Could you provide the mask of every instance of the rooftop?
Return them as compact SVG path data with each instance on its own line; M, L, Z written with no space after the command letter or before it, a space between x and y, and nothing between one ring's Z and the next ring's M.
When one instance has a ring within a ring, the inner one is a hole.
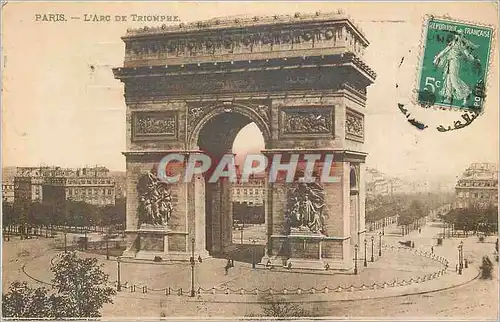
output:
M351 17L343 12L341 9L336 12L332 12L324 13L319 11L312 14L296 13L292 15L253 16L243 15L221 17L217 17L207 20L197 21L186 23L181 23L174 25L169 25L165 24L155 27L147 27L128 29L126 36L122 39L133 38L140 36L154 36L181 33L220 30L225 29L246 28L258 26L266 26L287 25L299 23L307 23L343 21L348 21L356 31L359 37L368 45L369 43L360 27L352 21Z

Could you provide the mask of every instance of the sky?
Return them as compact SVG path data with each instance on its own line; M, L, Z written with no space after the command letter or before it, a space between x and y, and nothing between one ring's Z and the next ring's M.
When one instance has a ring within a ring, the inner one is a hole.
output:
M232 15L264 15L324 12L343 10L359 25L370 42L364 60L378 75L375 83L369 87L365 121L365 149L368 153L367 166L374 167L388 174L408 179L425 178L455 178L472 162L498 162L498 45L494 46L487 83L487 98L484 113L468 126L460 130L441 133L434 129L440 124L450 124L461 116L459 112L417 108L411 104L412 90L415 86L424 15L449 16L456 19L498 26L497 5L493 3L340 3L305 2L213 3L132 3L23 3L10 1L3 9L3 37L2 158L3 166L57 165L71 167L101 164L112 170L125 170L125 157L121 154L125 149L125 107L122 84L114 78L111 69L123 65L124 45L120 38L128 29L155 25L138 22L83 22L84 14L110 15L151 14L175 15L185 22ZM234 148L238 152L254 152L262 147L262 137L255 125L248 125L237 137ZM429 125L428 129L420 131L408 123L397 107L398 102L404 102L414 117ZM79 15L82 19L63 22L35 22L36 14L60 13L68 17Z

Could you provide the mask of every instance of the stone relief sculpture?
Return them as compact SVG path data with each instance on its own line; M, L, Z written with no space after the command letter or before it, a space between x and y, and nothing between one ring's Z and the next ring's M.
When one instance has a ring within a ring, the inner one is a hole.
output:
M199 120L206 110L203 107L199 106L190 106L188 109L188 126L191 128L193 128L195 123Z
M171 134L175 133L176 123L175 117L169 115L167 116L155 115L141 114L137 114L135 122L136 129L135 133L140 135L157 134Z
M351 135L359 138L363 138L364 137L364 133L363 120L362 116L354 114L355 113L346 113L346 133L347 135Z
M160 227L167 227L168 221L170 219L172 211L173 210L171 193L168 187L167 183L161 181L151 172L142 177L139 181L138 185L139 199L139 212L140 224L150 225Z
M329 113L313 111L310 112L294 111L292 112L285 112L284 117L284 129L285 133L327 133L331 132L331 122Z
M298 232L309 231L315 233L325 234L324 219L324 189L317 183L299 183L296 188L289 192L288 197L288 206L286 214L288 226L291 232Z

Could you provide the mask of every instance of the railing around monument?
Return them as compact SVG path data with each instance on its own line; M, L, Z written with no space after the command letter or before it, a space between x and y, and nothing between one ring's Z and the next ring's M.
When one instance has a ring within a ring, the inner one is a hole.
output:
M206 289L201 287L197 288L196 293L199 295L295 295L318 294L349 292L384 289L413 285L436 279L446 274L449 266L449 261L444 257L430 252L399 246L391 246L383 245L382 247L387 250L398 251L406 251L414 254L418 256L425 257L438 262L445 266L435 272L427 274L422 277L414 277L398 280L397 279L390 282L375 283L368 285L364 284L356 285L335 286L331 287L326 286L317 288L313 287L308 289L299 288L289 289L278 289L268 288L264 289L256 288L250 289L240 288L236 289L228 288L214 287ZM123 290L127 290L132 293L139 292L143 294L149 293L162 294L166 296L189 296L189 289L167 287L158 289L152 288L145 285L141 285L122 283L121 285ZM116 280L112 285L117 286Z

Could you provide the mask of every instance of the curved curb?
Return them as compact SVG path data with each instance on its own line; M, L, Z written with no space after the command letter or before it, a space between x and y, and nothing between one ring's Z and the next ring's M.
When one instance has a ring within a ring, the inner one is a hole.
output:
M302 297L299 299L289 299L288 302L316 303L327 302L363 301L361 300L378 299L423 294L437 292L454 288L464 285L478 278L480 274L479 269L477 273L472 279L468 279L458 284L453 284L442 288L425 290L421 291L417 290L413 292L405 292L404 287L407 286L415 285L415 283L411 283L407 285L397 285L400 287L381 288L364 290L358 291L338 292L332 289L330 294L361 294L366 295L359 298L324 299L309 299L306 297ZM237 298L242 296L238 294L231 294L235 296L230 300L221 300L210 298L212 294L208 293L202 294L197 294L197 298L188 299L192 301L202 301L214 303L267 303L263 300L248 300L248 297L257 297L260 295L266 296L273 295L272 293L263 293L259 294L251 294L253 293L241 294L245 296L239 302ZM29 278L41 284L52 286L52 284L41 280L29 274L26 270L26 265L35 259L34 257L33 259L24 263L21 269L24 274ZM308 292L305 289L303 294L273 294L275 295L288 297L289 296L307 295L311 296L318 295L323 295L328 296L328 292ZM383 294L385 290L399 290L404 292L399 294L387 295ZM404 249L415 255L427 258L432 260L433 258L427 256L423 256L414 251L409 249ZM370 294L370 291L379 291L383 292L379 296ZM56 254L50 258L51 264L57 258L58 254ZM226 297L230 294L217 294L217 296L222 296ZM429 282L436 281L437 277L433 279L427 281ZM151 291L164 291L162 290L155 290L151 289ZM443 274L438 275L442 276Z
M316 303L339 302L344 302L365 301L375 299L381 299L401 297L406 296L419 295L439 292L460 287L470 283L475 280L480 276L480 272L478 269L478 273L471 279L466 280L461 283L449 286L443 288L420 291L412 292L404 292L400 294L392 295L386 295L367 297L362 298L332 299L309 299L305 298L299 299L287 299L286 302L291 303ZM252 304L264 304L269 302L263 300L259 300L229 301L219 300L207 298L203 298L201 295L196 298L189 301L196 302L224 303ZM265 294L269 296L271 294ZM250 296L256 296L255 294Z
M24 263L21 269L24 274L29 278L35 281L44 285L54 286L53 284L40 280L34 277L27 273L25 269L26 263Z

